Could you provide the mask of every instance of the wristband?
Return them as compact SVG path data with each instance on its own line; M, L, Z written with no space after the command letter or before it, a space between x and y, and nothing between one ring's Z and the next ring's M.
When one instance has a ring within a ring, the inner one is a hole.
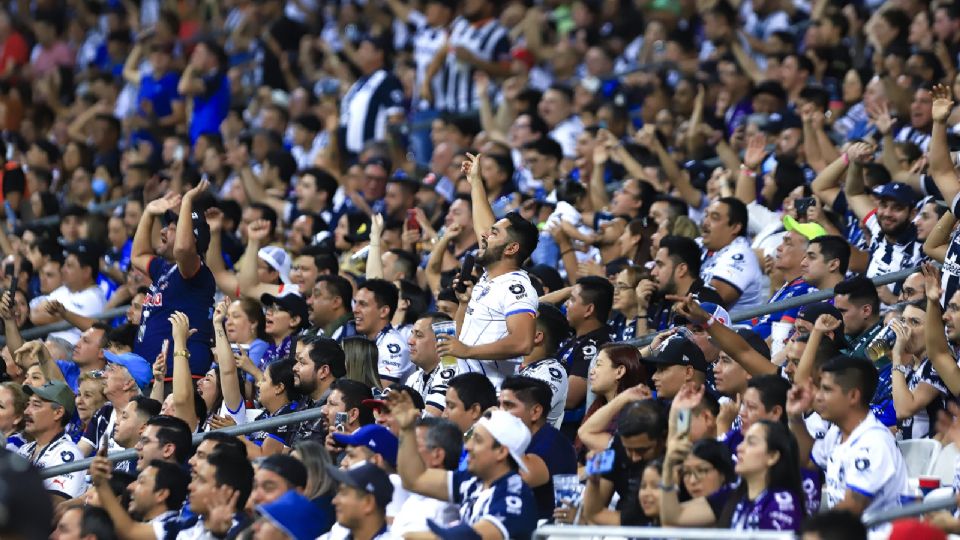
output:
M183 357L189 359L190 357L190 352L186 350L182 350L180 351L174 351L173 356L176 357Z
M677 491L678 487L677 484L671 485L666 485L661 482L659 483L658 484L658 488L664 492L673 492Z
M717 320L717 318L711 315L707 321L705 323L706 327L709 327L715 324Z
M741 173L745 174L748 176L752 177L756 177L757 175L756 171L750 168L743 164L741 164L740 169Z

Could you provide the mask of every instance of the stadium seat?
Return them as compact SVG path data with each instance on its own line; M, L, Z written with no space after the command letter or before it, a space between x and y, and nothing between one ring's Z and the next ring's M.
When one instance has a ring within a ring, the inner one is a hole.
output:
M909 476L912 478L930 474L934 467L935 462L940 451L941 447L940 443L931 439L916 439L896 442L905 460Z
M931 475L940 478L941 486L951 486L953 483L957 461L960 456L960 450L952 443L941 449L937 457L930 472Z

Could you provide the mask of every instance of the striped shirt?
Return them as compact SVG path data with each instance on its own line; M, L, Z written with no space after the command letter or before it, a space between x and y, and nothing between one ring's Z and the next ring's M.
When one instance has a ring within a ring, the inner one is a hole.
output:
M431 27L427 25L426 17L420 11L412 10L407 17L407 21L414 26L415 30L412 40L413 52L413 57L416 67L415 83L413 87L413 103L418 103L420 90L426 76L427 70L434 57L447 41L448 33L446 29L441 27ZM441 90L440 85L440 77L435 76L431 84L434 96L438 96Z
M922 255L922 242L917 241L916 228L912 225L892 242L881 229L875 209L864 218L864 226L871 232L871 242L868 248L871 254L866 277L872 278L896 271L917 266ZM892 292L899 294L902 282L888 285Z
M894 139L897 142L908 142L914 144L924 152L928 150L931 138L931 134L929 130L920 130L908 124L899 129L896 133Z
M384 69L380 69L372 74L358 79L347 92L341 103L341 114L340 123L344 144L348 152L358 155L367 141L384 139L386 135L387 121L388 114L403 107L403 91L399 79Z
M942 275L941 280L941 286L942 292L941 301L941 305L945 307L952 297L960 288L960 229L954 229L950 236L950 240L941 270ZM957 211L960 200L960 194L952 200L951 211Z
M490 62L508 61L510 45L507 29L495 19L489 19L473 25L466 18L458 17L452 24L449 41L449 50L443 67L440 73L440 91L435 97L435 108L444 111L467 112L477 109L477 97L473 79L475 68L468 63L458 60L454 52L456 47L462 47L480 60Z

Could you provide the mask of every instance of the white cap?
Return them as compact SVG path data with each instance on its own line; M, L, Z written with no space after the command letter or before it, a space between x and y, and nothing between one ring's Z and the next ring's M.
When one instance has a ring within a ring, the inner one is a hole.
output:
M279 273L281 279L284 284L290 284L291 259L287 252L282 248L275 246L265 246L258 251L258 257Z
M519 418L505 411L499 410L493 410L488 417L484 416L476 424L485 428L498 443L507 448L510 454L523 472L529 472L522 459L531 440L531 433Z

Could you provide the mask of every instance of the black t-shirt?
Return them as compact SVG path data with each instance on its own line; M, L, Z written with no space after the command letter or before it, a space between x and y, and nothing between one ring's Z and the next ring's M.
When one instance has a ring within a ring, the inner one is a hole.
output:
M610 341L610 328L605 324L599 328L582 336L575 336L566 341L561 347L558 357L566 367L569 376L576 376L586 379L589 374L590 367L598 355L600 347Z
M614 487L614 492L620 496L616 508L621 514L621 525L627 526L645 524L649 521L643 513L639 503L639 490L643 470L646 462L635 462L630 459L623 446L619 435L615 434L612 439L610 448L614 450L614 459L613 466L610 472L601 477L612 482Z

